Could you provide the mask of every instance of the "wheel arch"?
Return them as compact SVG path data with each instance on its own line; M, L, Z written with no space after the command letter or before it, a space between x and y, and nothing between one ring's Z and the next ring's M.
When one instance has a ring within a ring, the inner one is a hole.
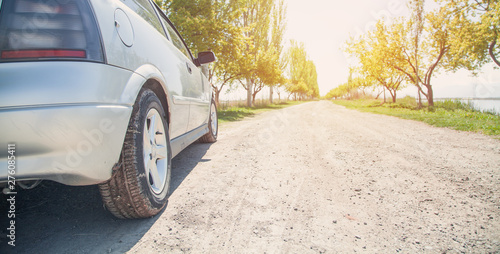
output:
M168 98L167 93L164 88L158 80L154 79L148 79L144 84L142 89L149 89L153 91L159 99L165 112L166 116L165 115L168 125L170 126L170 107Z
M165 79L161 72L153 65L148 64L140 67L133 72L143 77L144 79L142 83L136 90L134 101L137 99L143 89L149 89L153 91L161 101L164 110L166 115L166 119L170 128L171 118L171 114L170 109L172 108L170 96Z

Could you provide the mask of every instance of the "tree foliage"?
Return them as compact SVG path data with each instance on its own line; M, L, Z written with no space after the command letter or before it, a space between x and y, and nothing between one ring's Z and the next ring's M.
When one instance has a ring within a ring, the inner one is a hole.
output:
M462 55L451 55L452 58L459 58L466 55L468 59L453 59L453 61L459 62L471 71L476 72L480 66L491 61L500 67L500 60L498 57L500 53L500 47L499 43L500 37L500 2L497 0L438 0L444 5L442 9L450 18L448 21L453 29L449 31L454 34L455 41L451 42L454 50L462 53ZM456 68L462 67L457 64Z
M349 77L347 82L340 85L333 89L328 92L325 98L330 99L334 98L337 99L341 98L344 99L353 99L362 97L366 96L366 90L369 89L376 90L380 85L377 80L376 80L371 76L362 76L364 75L359 73L361 72L351 67ZM382 92L378 92L378 97ZM356 75L356 77L352 76Z
M240 19L235 24L243 29L243 35L245 39L245 50L243 51L244 59L239 63L241 74L239 80L244 89L247 90L247 106L252 106L255 101L256 94L262 90L265 86L273 86L283 82L283 68L282 51L283 35L286 23L285 20L285 14L286 8L283 0L246 0L244 4L245 8Z
M359 66L358 68L361 75L365 79L371 84L374 82L383 87L390 92L393 102L396 102L397 91L403 88L405 77L401 72L394 67L397 59L392 56L393 51L391 43L392 39L388 37L390 32L382 20L378 22L375 31L372 31L357 39L354 39L347 43L346 51L352 54L359 60ZM359 85L364 83L358 81Z
M288 74L289 78L288 83L286 86L287 91L291 94L295 94L297 96L301 98L312 98L319 97L319 89L317 81L317 73L315 64L308 57L303 43L299 43L293 40L292 39L291 46L287 52L288 70Z

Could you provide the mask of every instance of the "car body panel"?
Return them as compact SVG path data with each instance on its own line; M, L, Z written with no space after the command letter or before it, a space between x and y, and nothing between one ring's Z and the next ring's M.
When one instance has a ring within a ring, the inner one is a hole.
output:
M97 103L133 105L138 92L145 79L139 75L127 70L103 64L87 62L57 61L46 61L44 62L24 62L4 63L0 64L0 84L1 88L0 99L0 108L18 107L75 103Z
M0 135L0 146L5 148L9 144L16 144L16 179L20 180L39 179L48 179L71 185L83 185L94 184L105 181L111 177L112 168L119 158L132 107L126 106L103 105L95 104L81 104L79 105L61 105L6 109L0 110L0 121L2 125L2 135ZM6 170L8 165L6 148L0 156L0 182L7 180Z

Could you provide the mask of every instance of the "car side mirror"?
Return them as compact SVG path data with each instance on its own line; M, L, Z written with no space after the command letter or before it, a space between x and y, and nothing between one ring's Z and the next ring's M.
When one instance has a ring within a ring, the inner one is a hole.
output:
M204 51L206 52L199 52L198 54L198 58L195 59L195 62L197 66L200 66L204 64L208 64L216 61L217 60L215 55L213 52L209 51Z

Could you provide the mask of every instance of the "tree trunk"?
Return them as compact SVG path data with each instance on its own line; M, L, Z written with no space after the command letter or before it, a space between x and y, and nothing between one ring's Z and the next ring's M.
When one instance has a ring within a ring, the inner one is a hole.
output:
M428 106L431 107L435 106L434 105L433 94L432 86L430 85L424 84L424 86L425 86L427 90L427 94L426 97L428 102Z
M427 88L428 90L428 101L429 107L434 107L433 93L432 86L429 85Z
M219 97L221 90L217 89L213 89L215 90L215 99L216 107L219 108L220 108L220 104L219 99L221 97Z
M488 51L491 58L496 65L500 66L500 62L499 61L496 57L494 53L494 48L497 42L496 38L496 34L497 34L495 31L495 37L494 41L490 44L489 49Z
M247 88L247 107L252 107L252 100L253 82L252 80L247 78L246 80Z
M274 91L273 87L270 86L270 99L269 97L270 104L273 104L273 89Z
M396 101L396 89L392 89L388 87L386 87L390 94L391 95L392 103L395 103Z
M418 107L419 109L422 108L422 105L421 92L422 91L418 90Z

